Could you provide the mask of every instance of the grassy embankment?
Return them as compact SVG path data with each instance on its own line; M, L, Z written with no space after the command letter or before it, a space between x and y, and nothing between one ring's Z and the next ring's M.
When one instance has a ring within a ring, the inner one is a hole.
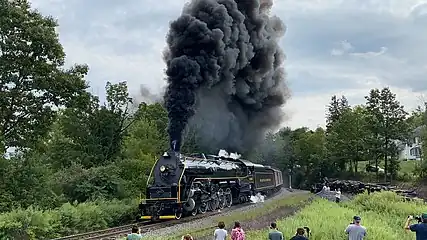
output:
M404 202L402 198L391 192L382 192L370 195L364 194L360 195L350 202L338 204L321 199L318 199L295 215L291 217L278 221L279 229L285 234L285 239L289 239L295 232L296 228L307 226L312 230L312 235L311 240L316 240L327 239L332 240L345 239L346 237L344 230L349 223L354 215L359 215L362 219L362 224L367 227L369 239L406 240L411 240L415 238L414 233L406 232L403 228L404 223L408 215L419 214L423 212L427 212L427 205L419 202ZM263 230L251 231L247 233L247 240L265 239L268 232L268 228Z
M197 239L197 237L211 235L214 228L211 227L215 226L219 221L224 221L227 227L233 225L235 221L245 222L254 220L261 216L265 216L271 214L276 211L282 208L296 208L304 206L309 200L313 195L308 193L295 193L294 195L288 196L284 198L276 199L263 203L264 206L251 209L247 211L243 212L237 210L231 214L224 216L217 216L213 217L212 224L211 226L201 226L197 228L191 229L185 229L179 232L173 234L169 236L162 236L150 238L150 239L155 240L169 240L180 239L181 236L187 233L191 233L191 235Z
M416 180L416 177L414 173L416 166L419 162L420 161L407 160L409 161L399 161L400 168L398 174L399 178L398 180L407 182L411 182ZM377 173L371 172L366 172L366 166L368 163L368 161L360 161L362 162L358 162L358 170L365 175L362 180L367 181L371 181L375 180L376 174ZM379 163L379 167L384 169L384 163L385 162L381 161ZM373 162L370 164L374 166Z

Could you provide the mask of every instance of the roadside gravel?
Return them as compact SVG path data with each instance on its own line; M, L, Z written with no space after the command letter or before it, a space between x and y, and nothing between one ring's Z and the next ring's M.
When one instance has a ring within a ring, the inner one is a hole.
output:
M282 198L309 191L295 190L291 191L283 189L270 198L266 198L264 203L260 203L252 204L241 207L236 206L229 209L224 209L221 213L198 220L175 225L150 232L144 234L144 237L148 237L152 236L155 237L168 236L172 235L176 233L180 233L184 229L191 229L200 228L201 226L206 227L212 226L213 228L217 225L217 221L218 217L224 216L228 216L232 214L236 211L240 212L244 212L256 208L262 208L267 203L275 199Z

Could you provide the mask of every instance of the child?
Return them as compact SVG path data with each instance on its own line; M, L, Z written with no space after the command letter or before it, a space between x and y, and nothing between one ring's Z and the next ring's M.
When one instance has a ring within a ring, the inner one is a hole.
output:
M224 222L219 222L218 225L218 230L217 228L214 232L214 236L215 240L226 240L227 236L228 235L226 230L225 229L224 230L225 226Z

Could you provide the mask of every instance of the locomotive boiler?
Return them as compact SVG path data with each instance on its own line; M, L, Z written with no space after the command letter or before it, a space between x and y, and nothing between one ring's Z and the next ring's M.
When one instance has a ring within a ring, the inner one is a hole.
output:
M186 155L173 151L169 151L164 153L154 164L147 182L146 199L141 199L139 206L141 219L151 220L168 219L179 219L185 215L191 215L202 214L209 211L230 207L234 204L244 203L249 201L251 196L260 193L264 195L268 195L280 189L283 185L282 172L272 167L253 163L246 160L224 156L197 154Z

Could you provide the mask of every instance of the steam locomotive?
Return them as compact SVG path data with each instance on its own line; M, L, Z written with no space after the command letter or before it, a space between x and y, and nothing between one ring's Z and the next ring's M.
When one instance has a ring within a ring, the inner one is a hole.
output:
M203 214L207 212L230 207L234 204L244 203L250 201L250 197L258 193L268 195L279 190L283 186L282 171L271 167L253 163L236 157L231 157L227 154L223 156L199 154L184 155L174 151L167 151L156 162L153 166L147 184L146 195L147 199L141 199L139 206L141 220L179 219L184 216L189 215Z

